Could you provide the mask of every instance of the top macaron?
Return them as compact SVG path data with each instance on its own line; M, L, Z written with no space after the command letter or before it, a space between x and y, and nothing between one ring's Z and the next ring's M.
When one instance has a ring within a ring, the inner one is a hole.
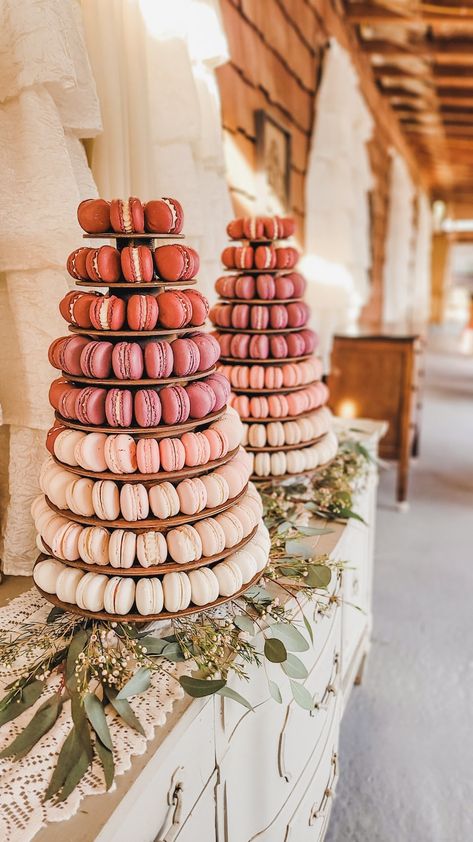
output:
M79 223L83 230L91 234L99 234L113 231L122 234L138 234L146 232L160 234L179 234L182 230L184 218L182 206L175 198L162 198L143 203L136 196L127 199L113 199L109 201L97 198L84 200L79 204L77 214Z
M232 239L237 240L247 240L251 241L264 240L275 240L287 238L294 234L295 228L295 222L293 218L288 217L282 218L278 216L266 217L252 217L236 218L229 223L227 227L228 236Z

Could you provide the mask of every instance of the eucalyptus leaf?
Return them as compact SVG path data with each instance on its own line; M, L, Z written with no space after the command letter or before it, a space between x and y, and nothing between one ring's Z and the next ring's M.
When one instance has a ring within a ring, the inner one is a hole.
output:
M284 566L278 566L278 570L281 575L289 578L298 576L301 572L297 568Z
M270 694L274 700L280 704L282 703L282 695L280 690L277 684L273 680L268 679L268 686Z
M296 656L289 652L286 662L281 663L281 667L287 676L294 679L305 679L308 675L307 669L301 660Z
M312 536L328 534L333 533L334 529L316 527L310 526L298 526L298 531L303 535L308 537Z
M87 645L89 634L86 629L81 629L73 637L68 649L66 665L66 683L70 682L74 675L76 662L79 655Z
M277 526L277 531L279 534L283 534L289 530L292 526L291 522L285 521L281 523Z
M285 546L286 552L294 555L300 559L310 560L314 557L316 550L314 543L310 541L306 541L299 539L287 539Z
M76 689L70 688L71 706L71 714L82 749L91 755L92 753L89 726L83 702Z
M80 744L80 750L76 755L74 764L67 776L63 786L58 795L57 800L61 802L65 801L73 791L84 775L89 767L92 759L81 743Z
M314 636L313 629L309 621L305 615L303 613L303 619L305 627L309 635L310 639L313 644L314 641Z
M282 641L289 652L303 652L309 650L309 644L299 630L292 623L276 623L271 626L271 631L272 635Z
M22 690L21 697L18 701L12 701L0 710L0 726L8 722L13 720L30 707L39 699L44 687L44 682L35 679Z
M260 585L254 585L245 592L244 597L251 601L257 602L263 604L272 602L272 598L268 591L264 587Z
M150 670L143 667L141 667L129 680L121 689L115 698L120 701L141 693L149 688L151 681L151 674ZM108 744L103 740L104 744Z
M146 647L148 655L160 655L168 644L164 639L158 638L151 636L144 636L140 638L139 643L141 646Z
M96 740L95 748L104 770L106 789L108 791L113 783L115 770L113 755L112 751L105 747L99 739Z
M184 654L179 643L177 642L170 642L172 643L167 643L161 654L165 658L171 662L181 662L185 660Z
M0 754L0 758L13 756L16 760L21 758L26 755L41 738L47 733L57 720L62 704L60 696L56 693L45 701L38 709L33 717L26 727L17 736L10 745L5 748Z
M290 682L293 697L297 704L302 708L311 711L314 707L314 702L312 697L310 693L304 685L300 684L295 681L291 679Z
M81 751L81 745L75 727L73 727L66 738L59 753L56 765L53 771L52 776L44 797L44 802L53 797L63 786L67 777L76 761L77 756Z
M112 740L104 711L103 704L94 693L87 693L84 699L84 706L87 717L95 732L105 747L112 750Z
M235 617L233 621L234 625L241 630L251 635L255 635L255 626L253 621L247 616L242 614Z
M308 574L305 579L306 585L312 588L322 589L326 589L330 583L332 576L332 571L327 565L310 565L308 568Z
M125 699L118 699L116 691L109 687L104 687L107 697L114 708L119 715L128 725L139 733L145 736L144 730L140 722L136 716L128 701Z
M281 663L287 659L287 651L283 642L276 638L266 638L264 646L264 654L268 661L275 663Z
M358 514L348 507L342 507L337 511L337 516L341 518L354 519L366 525L366 522L363 517Z
M254 709L250 703L241 694L226 685L217 691L217 694L230 699L237 702L253 712Z
M200 698L215 694L225 686L225 681L222 679L209 680L193 678L189 676L182 676L179 680L179 682L187 694L195 698Z
M51 624L55 622L55 620L62 616L66 613L63 609L58 606L54 606L49 613L46 619L46 624Z

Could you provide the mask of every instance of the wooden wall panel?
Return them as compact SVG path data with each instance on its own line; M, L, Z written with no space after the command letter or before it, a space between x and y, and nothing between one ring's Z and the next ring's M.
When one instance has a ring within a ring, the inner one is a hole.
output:
M373 113L376 125L375 135L369 149L375 184L371 198L372 216L372 296L363 314L366 320L375 321L382 314L382 279L388 203L389 147L393 145L405 156L413 178L418 182L419 176L414 159L401 133L395 116L377 89L369 70L367 58L359 50L353 33L331 0L220 0L223 19L229 43L231 61L217 70L222 102L222 110L230 185L236 213L251 213L255 208L257 185L254 175L255 159L255 110L263 109L290 131L292 140L291 193L291 209L297 221L299 241L303 242L304 218L304 187L323 51L329 38L333 35L350 52L360 77L360 86Z

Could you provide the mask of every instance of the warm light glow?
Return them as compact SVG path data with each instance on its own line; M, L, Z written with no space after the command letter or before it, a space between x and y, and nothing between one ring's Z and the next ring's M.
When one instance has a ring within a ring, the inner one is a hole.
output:
M249 161L238 146L233 136L228 132L224 131L224 154L229 181L229 188L238 187L238 196L240 207L241 205L249 216L253 213L254 197L256 191L255 178L255 173L253 168L252 161Z
M345 399L339 403L336 409L336 414L340 417L344 419L353 419L357 417L358 413L358 404L353 400L349 399Z

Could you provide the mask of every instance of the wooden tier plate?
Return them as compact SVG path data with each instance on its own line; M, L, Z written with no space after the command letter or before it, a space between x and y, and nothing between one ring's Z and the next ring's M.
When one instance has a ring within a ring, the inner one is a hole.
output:
M261 305L284 304L288 304L294 302L300 302L305 300L301 297L284 299L262 299L258 298L254 299L232 298L226 298L220 295L218 301L223 304L238 304Z
M97 386L119 386L124 388L158 386L175 385L179 385L202 379L212 374L216 371L216 365L208 370L183 377L175 377L155 379L145 378L138 380L127 380L115 378L104 379L82 376L75 376L62 371L60 376L69 382Z
M135 283L123 281L119 282L112 282L88 280L75 280L75 285L81 287L104 289L118 289L129 290L131 294L135 290L146 290L163 287L168 288L184 288L198 283L198 279L194 278L186 281L182 280L176 281L166 281L162 279L154 279L149 282L137 282Z
M285 363L300 362L313 358L314 352L312 353L296 357L273 358L263 359L240 358L236 358L229 356L220 356L219 361L221 363L228 363L236 365L275 365L282 365ZM218 332L225 332L224 329Z
M112 521L103 520L94 515L89 517L78 515L66 509L60 509L52 503L45 494L45 500L50 509L59 515L73 522L86 526L99 526L108 529L127 529L138 533L153 530L163 532L180 525L193 523L208 517L212 517L225 511L240 501L247 491L248 485L247 483L237 496L214 508L207 508L193 515L179 514L165 520L153 517L138 521L128 521L122 518Z
M299 449L302 450L315 444L324 438L325 434L321 435L305 442L300 442L296 444L287 444L279 446L269 446L257 447L249 445L245 445L245 451L257 453L260 452L286 452Z
M275 245L278 243L284 243L284 248L287 245L294 247L287 241L290 240L293 235L289 235L288 237L274 238L265 237L252 239L247 237L243 236L239 238L229 238L227 242L231 245L235 245L237 243L246 243L250 245Z
M251 424L255 424L277 422L296 421L301 418L307 417L321 407L316 407L312 409L298 415L294 416L290 416L272 417L264 418L242 417L240 416L242 423Z
M182 233L178 234L167 233L165 234L145 232L143 233L121 233L110 231L111 232L95 233L85 233L82 235L84 239L140 239L144 240L157 239L171 240L180 239L184 239L186 235Z
M298 332L305 329L305 325L300 327L284 328L276 329L272 328L264 329L242 328L228 327L223 327L214 324L214 328L225 333L237 333L263 335L278 335L288 333Z
M162 471L154 474L142 474L138 472L126 474L119 474L108 471L99 472L89 471L79 466L70 466L62 462L53 454L53 459L60 467L69 472L81 476L99 480L112 480L118 483L130 482L135 483L141 483L145 485L152 483L176 480L202 475L223 465L230 461L240 448L238 446L221 458L208 462L202 465L191 467L186 467L180 470L169 472Z
M198 333L203 331L204 326L197 327L191 326L183 328L168 329L162 328L158 328L148 331L130 330L126 329L117 331L89 328L76 327L72 325L68 325L68 330L72 333L86 336L99 337L104 340L111 338L119 337L124 339L133 337L144 338L165 336L166 337Z
M240 275L253 274L269 274L273 275L280 274L278 275L286 274L292 272L297 271L296 267L291 268L279 269L278 268L272 269L258 268L244 269L236 267L229 268L225 267L223 271L229 273Z
M56 410L55 414L55 418L63 425L68 428L86 432L101 432L109 434L127 433L131 435L139 435L139 437L151 437L160 439L174 435L179 435L185 432L192 431L198 427L207 426L214 421L218 420L228 410L226 405L218 411L210 414L203 419L195 419L187 421L177 425L161 425L157 427L150 427L144 428L137 426L127 427L96 426L83 424L77 421L63 418Z
M263 395L282 394L296 392L320 382L320 380L314 380L307 383L289 387L285 386L278 388L271 389L265 388L260 389L242 388L231 385L231 390L232 392L258 396Z
M254 536L257 530L257 526L255 526L248 536L236 545L212 556L205 557L193 562L179 564L175 562L164 563L160 565L145 568L138 563L130 568L117 568L110 565L91 565L81 560L75 561L66 561L55 556L51 552L51 557L68 567L83 569L88 572L101 573L113 576L128 577L132 577L136 578L160 575L171 572L186 572L206 566L210 566L226 558L230 555L245 547L251 540Z
M264 483L273 484L288 479L292 479L296 480L298 477L305 476L312 476L322 472L326 468L330 465L333 460L330 461L315 468L293 473L288 473L276 476L260 477L256 475L252 475L250 479L254 483Z
M246 584L238 591L230 597L220 597L215 601L204 606L190 606L182 611L176 613L162 612L156 615L150 615L144 616L140 614L116 615L110 614L106 612L100 612L94 613L78 608L78 606L60 601L55 595L46 593L36 585L37 590L47 601L69 613L92 619L114 621L122 623L130 622L137 623L148 623L160 620L166 620L186 616L208 610L234 600L243 594L259 581L264 574L264 570L255 575L255 577Z

